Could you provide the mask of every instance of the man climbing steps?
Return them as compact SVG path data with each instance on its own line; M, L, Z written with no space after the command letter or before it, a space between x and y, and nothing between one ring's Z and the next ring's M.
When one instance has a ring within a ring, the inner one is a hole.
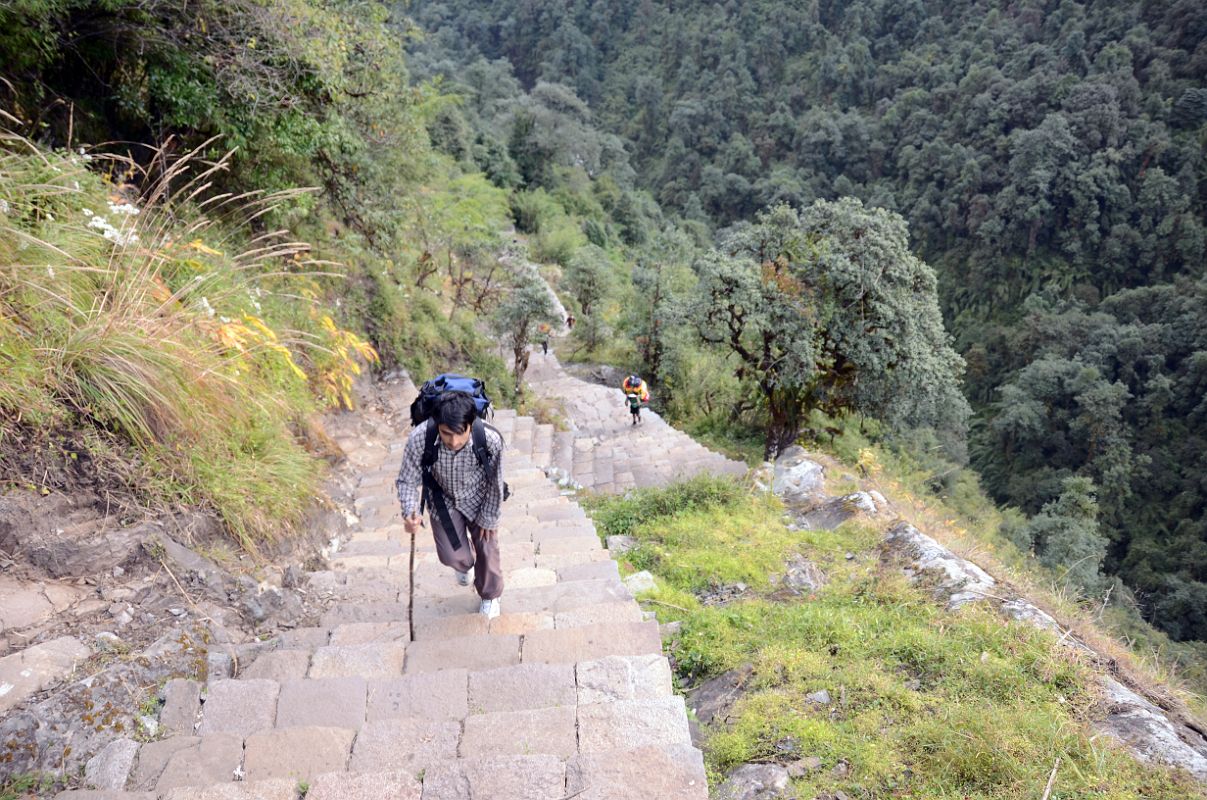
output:
M503 582L497 537L498 526L505 489L502 479L502 436L480 420L474 398L468 392L452 391L440 394L428 418L415 425L408 438L396 486L407 533L414 535L423 525L422 512L429 511L438 560L455 571L458 584L469 586L469 570L474 570L474 587L481 599L480 612L489 619L499 616ZM417 487L423 486L422 499Z

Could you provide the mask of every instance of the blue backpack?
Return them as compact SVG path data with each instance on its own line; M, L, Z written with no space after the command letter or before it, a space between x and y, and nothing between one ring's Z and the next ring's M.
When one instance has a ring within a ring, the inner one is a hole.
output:
M417 426L431 416L441 395L446 392L463 392L473 397L479 419L485 419L491 408L491 402L485 391L484 381L456 374L445 373L425 382L419 390L419 394L413 402L410 409L412 426Z
M497 474L498 465L490 455L486 442L486 429L500 433L482 420L491 409L491 399L485 394L484 381L455 374L441 374L423 384L411 407L412 426L418 425L430 418L441 395L447 392L463 392L473 398L479 417L472 424L471 449L488 476ZM420 505L421 512L429 506L434 509L454 549L460 548L460 541L450 517L443 491L432 473L437 457L438 429L432 424L426 433L424 450L421 459L421 470L423 489ZM502 498L505 502L510 497L510 487L503 481Z

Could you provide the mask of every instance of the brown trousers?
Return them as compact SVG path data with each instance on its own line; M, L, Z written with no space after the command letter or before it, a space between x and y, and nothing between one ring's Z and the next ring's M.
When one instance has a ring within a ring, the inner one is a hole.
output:
M454 550L437 514L432 513L430 519L437 555L441 563L460 572L474 571L474 588L482 599L494 599L501 596L504 586L497 535L488 540L482 539L481 528L475 523L467 521L464 515L450 505L448 511L461 545Z

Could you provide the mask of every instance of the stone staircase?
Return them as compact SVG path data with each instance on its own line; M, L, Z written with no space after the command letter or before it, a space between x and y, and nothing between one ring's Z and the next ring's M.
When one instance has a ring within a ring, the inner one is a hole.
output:
M490 622L476 612L478 599L439 564L427 530L412 539L401 526L393 485L406 432L388 429L359 441L342 441L359 481L354 502L358 518L350 542L330 557L331 570L307 573L304 590L332 600L316 626L289 631L243 652L238 660L212 656L206 683L175 679L165 687L157 740L104 750L92 782L110 789L65 791L61 800L380 800L620 800L657 797L666 800L705 800L708 794L702 756L690 743L684 700L672 692L670 666L662 654L658 623L645 619L582 509L545 477L544 457L579 455L577 443L528 418L499 413L510 446L503 463L514 495L505 507L499 537L506 583L501 616ZM627 470L597 484L637 483L637 473ZM399 395L400 404L415 394L408 384Z
M561 403L570 429L556 432L552 425L538 424L527 418L516 419L513 412L500 411L494 423L525 454L531 446L530 460L539 467L556 467L584 487L606 493L622 493L630 489L662 485L702 473L742 476L747 466L711 451L664 421L657 413L645 408L640 425L633 425L621 390L590 383L565 373L554 354L533 353L525 378L538 396Z

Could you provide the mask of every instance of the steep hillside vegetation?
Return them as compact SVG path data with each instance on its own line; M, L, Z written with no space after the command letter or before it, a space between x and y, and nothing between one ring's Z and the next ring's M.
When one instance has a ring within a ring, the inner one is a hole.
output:
M920 254L936 268L942 308L967 364L966 393L978 412L970 442L973 461L995 498L1041 521L1016 539L1049 563L1090 565L1073 575L1081 592L1102 594L1101 571L1124 579L1148 617L1178 639L1206 638L1207 562L1201 547L1207 496L1198 480L1204 446L1202 303L1195 303L1207 258L1207 164L1202 155L1207 136L1207 14L1199 3L1033 2L1003 7L990 3L718 3L580 2L555 6L515 0L496 4L416 2L414 16L431 34L417 48L417 69L457 76L473 93L481 86L466 75L510 77L535 95L574 93L592 113L593 125L624 140L637 181L703 241L706 227L741 223L769 204L852 196L903 215ZM693 386L725 383L727 369L678 372L664 364L665 314L628 319L635 352L687 409L711 405ZM529 186L546 186L547 176L529 171L522 176ZM521 129L501 117L503 142ZM1037 531L1055 516L1062 536Z

